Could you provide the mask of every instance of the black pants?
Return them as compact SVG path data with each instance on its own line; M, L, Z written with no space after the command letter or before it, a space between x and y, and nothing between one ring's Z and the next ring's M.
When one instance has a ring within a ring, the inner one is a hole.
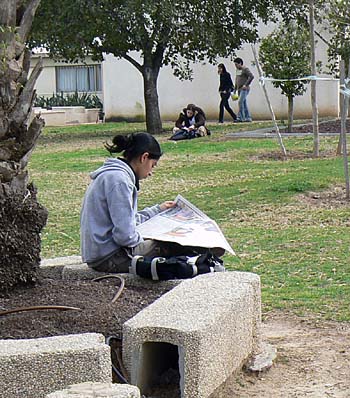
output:
M219 122L223 122L224 116L224 109L226 109L233 119L234 120L238 119L237 118L236 114L234 112L231 108L229 104L230 93L220 93L221 97L221 100L219 108L220 109L219 116Z

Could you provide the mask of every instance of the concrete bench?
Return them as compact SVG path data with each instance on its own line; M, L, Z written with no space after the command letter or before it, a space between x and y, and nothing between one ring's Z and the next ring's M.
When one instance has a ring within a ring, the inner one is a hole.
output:
M237 272L226 272L201 275L189 280L185 280L128 321L123 325L123 361L129 373L131 383L138 386L143 394L148 394L156 384L160 382L161 376L175 365L180 378L179 386L182 398L206 398L234 372L242 367L247 360L259 351L261 314L260 279L256 274Z
M67 260L63 267L62 272L62 280L89 280L106 274L96 271L88 267L86 263L74 261L74 256L71 262ZM126 286L140 286L155 290L164 289L170 289L176 286L182 282L182 280L154 281L149 279L145 279L135 275L127 273L122 273L116 274L124 278ZM45 272L45 268L50 267L50 263L51 262L47 261L40 266Z
M255 274L239 272L227 272L201 275L189 280L155 282L125 274L126 283L146 285L153 289L166 282L176 286L123 325L123 361L129 373L129 380L145 394L158 382L165 379L162 375L175 366L176 382L183 398L206 398L236 370L241 368L243 364L256 354L261 352L260 341L261 308L260 295L260 278ZM55 391L64 389L71 384L90 382L111 383L110 347L104 343L104 336L95 334L79 334L75 335L28 340L0 340L0 370L2 377L0 381L0 395L9 398L42 398ZM93 278L102 274L89 269L77 256L42 261L42 270L54 267L66 279L76 279Z
M122 384L102 383L91 383L87 382L70 386L66 389L49 394L46 398L140 398L140 392L138 388L134 386Z
M110 347L105 344L104 335L93 333L81 334L33 339L15 340L0 340L0 396L6 398L42 398L51 392L64 388L69 385L88 381L97 382L112 382Z

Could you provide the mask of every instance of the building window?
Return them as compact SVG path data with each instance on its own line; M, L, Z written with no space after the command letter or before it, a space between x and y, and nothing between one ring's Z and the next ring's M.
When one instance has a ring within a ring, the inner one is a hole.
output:
M56 67L56 74L57 92L95 92L102 91L101 76L101 65L91 65L89 66L72 66Z

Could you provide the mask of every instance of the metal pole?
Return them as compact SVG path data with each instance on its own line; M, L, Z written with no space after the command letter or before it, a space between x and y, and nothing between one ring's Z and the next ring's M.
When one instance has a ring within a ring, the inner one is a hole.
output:
M346 123L347 114L347 110L349 103L348 97L344 94L342 94L341 120L341 129L342 147L343 155L344 171L346 187L346 199L349 201L350 197L349 169L347 151ZM345 79L345 61L342 59L340 63L340 88L346 88Z
M287 158L287 154L278 125L276 119L268 94L267 90L264 84L261 84L262 88L264 92L267 103L270 111L275 128L279 143L284 157ZM258 70L259 77L260 79L263 75L263 74L254 45L251 45L252 50L257 68Z
M314 148L313 153L315 157L319 157L319 130L318 115L318 111L316 93L316 80L311 80L311 94L312 112L313 124L314 144ZM309 0L309 14L310 34L311 56L311 73L314 77L316 74L316 65L315 48L314 25L314 0Z

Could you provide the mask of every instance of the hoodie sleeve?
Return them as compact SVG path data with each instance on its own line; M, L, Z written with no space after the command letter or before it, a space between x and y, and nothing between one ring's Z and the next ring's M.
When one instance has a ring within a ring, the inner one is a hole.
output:
M158 204L151 207L148 207L138 212L136 216L136 225L143 223L152 217L156 215L161 212L160 206Z
M136 224L137 214L134 209L133 200L133 187L126 183L122 182L115 185L107 197L110 215L113 225L112 236L117 245L124 247L134 247L144 240L142 238L136 230Z

